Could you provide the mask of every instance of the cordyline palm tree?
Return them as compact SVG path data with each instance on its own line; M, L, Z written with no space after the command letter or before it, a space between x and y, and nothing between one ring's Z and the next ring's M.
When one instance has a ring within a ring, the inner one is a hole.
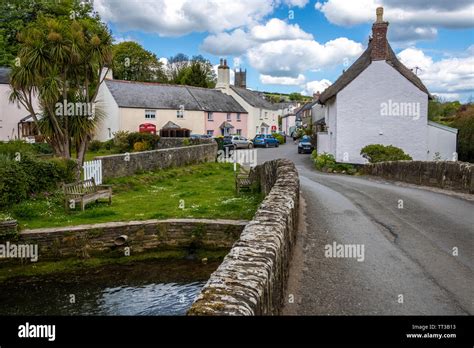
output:
M67 18L47 18L41 16L19 35L20 47L16 66L13 68L10 81L13 91L9 99L13 102L19 102L28 110L42 135L53 148L56 155L71 159L71 146L75 146L78 162L82 165L86 149L103 114L99 106L91 107L96 101L100 85L105 77L105 73L101 78L101 71L112 62L112 38L106 26L96 17L89 17L73 19ZM39 109L35 104L35 95L39 101ZM85 112L92 110L92 114ZM39 113L42 117L38 118Z

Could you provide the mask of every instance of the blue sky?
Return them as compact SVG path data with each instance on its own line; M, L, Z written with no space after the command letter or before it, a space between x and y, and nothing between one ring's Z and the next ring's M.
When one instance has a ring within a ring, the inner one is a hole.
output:
M160 57L169 57L178 53L184 53L190 56L201 54L217 65L221 56L227 58L232 67L235 57L240 61L240 66L248 70L248 86L253 89L280 92L301 92L308 94L324 89L340 75L343 69L353 62L365 50L375 16L375 7L384 5L386 20L390 22L389 37L392 46L402 61L410 68L417 66L421 68L419 75L432 93L437 94L445 98L466 100L473 94L474 78L474 8L473 1L415 0L328 0L319 2L312 0L199 0L95 0L95 7L109 25L118 41L135 40Z

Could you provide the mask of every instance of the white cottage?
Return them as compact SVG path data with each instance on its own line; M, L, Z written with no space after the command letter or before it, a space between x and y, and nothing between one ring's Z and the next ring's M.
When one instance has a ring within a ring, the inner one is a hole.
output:
M398 60L387 39L388 22L383 21L383 8L377 8L377 20L373 25L373 35L365 52L336 82L322 93L319 100L324 106L327 132L317 133L317 153L329 153L335 156L337 162L366 163L366 161L360 154L361 149L367 145L374 144L392 145L401 148L415 160L425 161L434 159L449 160L456 159L457 130L428 121L428 101L431 97L427 89L418 77Z

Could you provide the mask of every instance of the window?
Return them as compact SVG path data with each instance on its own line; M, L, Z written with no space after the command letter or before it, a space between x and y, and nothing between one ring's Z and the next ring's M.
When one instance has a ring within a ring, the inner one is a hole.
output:
M213 113L212 112L208 112L207 116L207 120L209 121L213 121Z
M156 119L156 110L145 110L145 119Z
M214 134L214 130L208 130L207 133L207 135L212 137Z
M241 122L241 114L239 113L237 113L236 118L237 122Z
M236 131L237 135L241 136L242 134L242 130L241 129L237 129Z
M183 119L184 117L184 108L182 105L178 111L177 109L177 118L179 119Z
M268 112L265 112L265 119L268 119Z
M227 113L227 121L229 121L230 123L231 119L231 113Z

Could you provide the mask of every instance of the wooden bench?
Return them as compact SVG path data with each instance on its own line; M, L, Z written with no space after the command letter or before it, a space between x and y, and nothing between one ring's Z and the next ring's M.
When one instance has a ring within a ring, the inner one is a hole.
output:
M105 185L96 185L94 178L88 180L76 182L71 184L67 184L63 186L64 193L65 197L65 208L67 212L70 207L71 203L77 204L80 203L82 211L84 211L86 204L92 202L97 201L102 198L108 198L110 206L112 199L112 190L111 186Z
M241 189L246 189L252 191L253 191L253 182L251 178L250 177L251 168L246 166L240 166L240 167L239 171L236 171L235 179L236 189L237 194L240 194Z

